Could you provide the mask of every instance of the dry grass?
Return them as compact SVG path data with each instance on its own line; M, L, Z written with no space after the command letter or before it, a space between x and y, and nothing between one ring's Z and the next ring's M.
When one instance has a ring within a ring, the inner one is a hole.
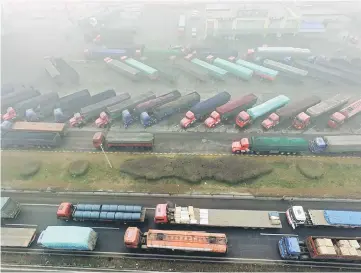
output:
M255 195L272 196L292 195L297 196L318 196L327 197L331 196L361 198L361 159L343 158L309 158L308 161L323 165L324 175L319 179L308 179L298 171L297 164L303 158L279 157L244 157L241 161L256 168L261 164L271 166L274 170L268 174L257 178L250 184L242 183L233 185L217 182L209 178L204 179L199 183L188 183L183 180L172 178L165 178L157 180L135 179L131 176L119 172L119 167L133 159L153 158L147 155L107 154L114 168L109 167L103 155L99 153L71 153L2 151L2 187L16 189L45 189L49 187L55 190L108 190L130 192L171 193L226 193L230 194L245 193L251 193ZM79 177L71 177L68 172L70 163L79 160L86 160L90 162L89 170L86 175ZM19 167L24 165L32 158L40 161L42 165L39 171L33 176L27 179L23 179L20 174ZM217 160L221 157L211 156L203 156L199 158ZM179 157L170 155L161 158L175 159ZM237 156L228 158L238 160ZM226 165L225 171L229 170Z

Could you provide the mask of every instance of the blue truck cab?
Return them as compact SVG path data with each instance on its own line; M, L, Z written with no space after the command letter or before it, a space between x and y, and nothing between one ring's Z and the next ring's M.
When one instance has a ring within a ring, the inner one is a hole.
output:
M142 112L140 115L140 121L141 123L145 128L151 126L153 122L151 117L150 116L147 112Z
M297 237L283 237L279 240L278 244L279 252L282 259L289 260L295 260L300 258L301 254L301 250L299 241Z
M312 153L323 153L327 148L327 144L323 138L321 137L316 137L314 140L310 141L309 148Z
M129 111L130 110L123 110L122 113L122 121L125 128L126 128L133 123L133 118Z

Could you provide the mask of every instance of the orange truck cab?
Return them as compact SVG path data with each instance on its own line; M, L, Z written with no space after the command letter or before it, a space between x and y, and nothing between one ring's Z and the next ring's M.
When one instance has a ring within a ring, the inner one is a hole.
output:
M161 224L168 223L168 212L167 214L168 208L168 204L157 204L155 211L154 223L155 222L157 224Z
M249 114L245 111L243 111L239 113L236 118L236 124L241 128L245 127L246 126L251 123L251 118Z
M142 234L139 228L135 227L128 227L124 235L124 243L127 248L137 248L141 247L142 235Z
M303 112L299 114L298 114L293 121L293 127L296 129L300 130L304 129L309 125L311 121L311 117L304 112Z
M210 116L210 117L207 118L204 122L205 125L209 128L213 128L217 125L222 121L221 116L217 111L213 111Z
M192 124L196 122L196 118L193 112L189 111L188 111L183 119L181 120L180 125L183 128L187 128L191 126Z
M101 146L103 146L103 149L107 149L106 148L105 146L104 148L105 136L103 132L98 132L94 134L93 139L93 146L97 149L101 149Z
M57 212L57 219L65 220L66 221L71 220L73 211L73 205L71 203L65 202L59 205Z
M262 125L263 128L267 130L272 128L278 125L280 121L280 117L275 113L271 113L268 118L263 121L261 125Z
M250 150L250 146L249 139L247 138L243 138L239 141L233 141L232 144L232 153L248 153Z
M335 129L339 127L346 121L347 117L341 113L340 112L336 112L330 116L330 120L328 122L328 126L331 128Z

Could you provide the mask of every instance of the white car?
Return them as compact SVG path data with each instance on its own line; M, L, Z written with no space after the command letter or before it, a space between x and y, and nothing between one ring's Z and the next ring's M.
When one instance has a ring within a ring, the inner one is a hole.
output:
M191 33L192 38L196 38L197 34L197 29L196 28L192 28Z

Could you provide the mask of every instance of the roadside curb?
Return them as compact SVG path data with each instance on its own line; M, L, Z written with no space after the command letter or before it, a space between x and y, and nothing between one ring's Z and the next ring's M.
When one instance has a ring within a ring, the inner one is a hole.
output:
M361 203L361 199L347 199L325 198L307 198L284 196L286 197L277 197L255 196L251 194L246 193L242 194L204 194L166 194L158 193L160 194L146 193L124 192L102 191L91 191L87 192L81 191L77 192L71 191L56 191L46 190L42 191L28 190L21 190L1 189L2 194L6 193L25 194L37 194L60 195L81 195L88 196L86 195L111 196L134 197L148 197L171 198L178 198L201 199L209 199L244 200L248 199L264 201L280 201L282 200L287 201L314 202L320 202L357 203Z

